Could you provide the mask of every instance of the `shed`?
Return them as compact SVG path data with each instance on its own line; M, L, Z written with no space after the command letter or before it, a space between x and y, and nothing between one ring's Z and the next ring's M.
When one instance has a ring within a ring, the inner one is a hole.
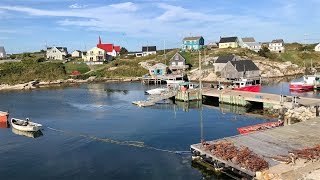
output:
M230 79L249 78L256 78L260 76L260 71L259 69L252 60L241 60L237 61L229 61L221 71L221 77L224 78Z
M215 72L220 72L229 61L235 61L240 60L240 58L234 55L222 55L224 56L219 56L215 62L214 61Z
M162 63L158 63L154 65L149 68L149 72L151 76L162 76L167 74L167 72L168 66Z

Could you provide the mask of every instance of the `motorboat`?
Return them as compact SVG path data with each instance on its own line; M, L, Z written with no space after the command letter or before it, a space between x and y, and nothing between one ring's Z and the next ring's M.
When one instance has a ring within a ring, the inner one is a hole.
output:
M233 90L243 91L256 92L260 92L261 87L260 80L254 80L244 79L240 79L236 81L234 81L232 82L232 86L231 86Z
M42 125L40 124L29 121L29 120L27 117L26 120L19 119L15 118L13 118L12 117L11 122L12 127L18 130L23 131L34 132L39 131L42 127Z
M295 82L291 82L289 86L289 89L292 90L310 90L314 89L317 84L319 84L320 78L320 76L318 75L306 75L308 76L304 76L302 81Z
M166 92L169 90L166 88L154 88L156 89L151 89L146 91L146 94L153 95L158 95Z

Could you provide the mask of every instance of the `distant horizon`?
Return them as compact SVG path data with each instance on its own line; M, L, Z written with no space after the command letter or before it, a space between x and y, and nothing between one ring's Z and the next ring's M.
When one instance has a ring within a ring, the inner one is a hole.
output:
M277 0L253 2L249 0L229 1L222 1L214 2L206 0L195 3L190 0L136 0L128 1L104 0L100 1L94 0L44 0L40 2L36 0L1 0L0 5L0 46L4 46L8 54L39 51L47 46L60 46L67 47L69 51L89 49L97 45L99 35L104 43L110 43L124 47L129 51L141 51L141 46L154 45L159 49L163 49L165 42L168 49L181 47L182 39L187 36L203 36L206 44L219 41L220 36L254 37L257 42L269 42L275 39L282 39L287 43L306 43L311 44L320 42L320 33L317 32L320 14L317 8L320 7L320 1L311 0L307 3L294 0L275 1Z

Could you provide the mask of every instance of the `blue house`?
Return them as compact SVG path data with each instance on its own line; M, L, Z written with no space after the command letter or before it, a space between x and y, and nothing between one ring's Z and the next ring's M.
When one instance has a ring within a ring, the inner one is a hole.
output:
M202 48L203 48L204 44L204 38L202 36L199 36L195 37L186 37L183 39L182 50L198 50Z

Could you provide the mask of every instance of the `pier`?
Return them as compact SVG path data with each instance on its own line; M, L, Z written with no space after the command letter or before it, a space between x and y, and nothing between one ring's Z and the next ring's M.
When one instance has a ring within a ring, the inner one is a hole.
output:
M224 138L212 141L207 141L207 143L226 142L231 142L237 147L247 147L252 151L269 163L269 169L263 172L264 173L251 171L229 161L222 160L206 150L201 143L191 145L190 148L193 156L199 157L201 161L204 161L209 164L237 174L246 177L255 177L256 175L267 174L274 177L278 177L284 179L290 179L291 174L291 178L298 179L320 168L320 163L317 161L301 162L303 163L285 164L281 163L272 158L281 155L287 155L290 151L302 149L308 147L313 147L319 144L320 140L320 118L315 118L315 119L304 122L297 123L289 126L285 126L263 131L229 137Z
M293 96L284 96L277 94L263 93L253 92L239 91L227 89L223 90L221 90L210 88L203 88L202 92L202 96L209 98L212 98L212 101L223 103L236 105L245 106L248 104L259 103L263 105L263 108L271 108L275 105L279 105L287 108L291 108L296 105L304 106L308 107L315 106L319 106L320 104L320 99L316 98L299 97Z

